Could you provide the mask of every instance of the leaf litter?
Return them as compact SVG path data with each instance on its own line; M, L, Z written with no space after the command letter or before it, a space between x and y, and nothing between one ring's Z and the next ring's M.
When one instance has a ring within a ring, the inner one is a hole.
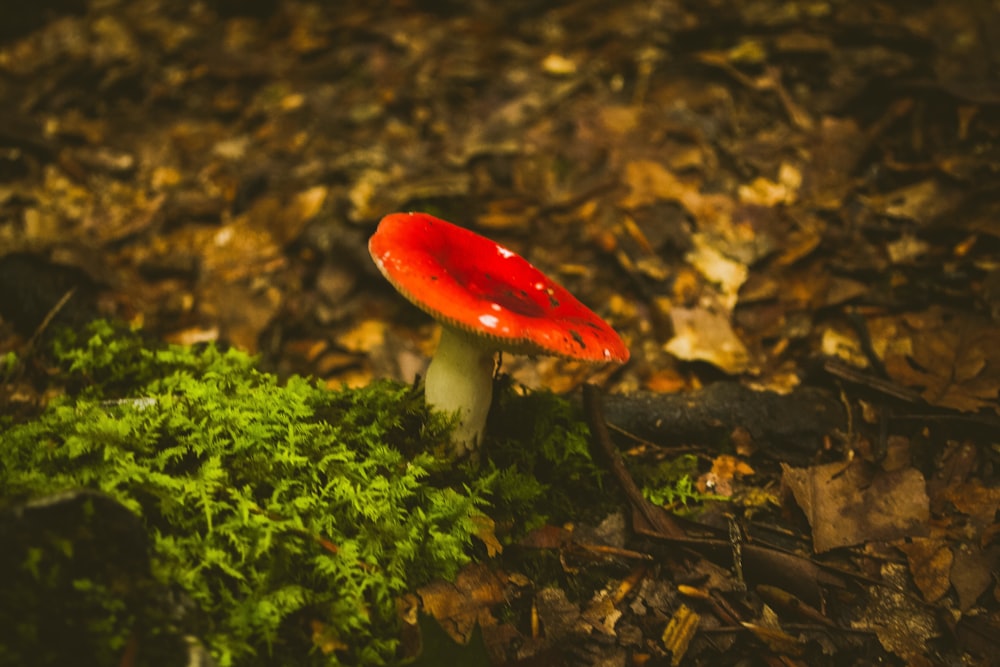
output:
M631 344L633 363L598 373L561 360L504 359L503 369L527 385L571 392L591 378L610 391L608 413L615 439L634 471L692 452L698 455L699 492L724 493L731 502L708 501L694 525L664 524L658 514L639 519L599 564L575 562L581 546L565 535L538 548L566 560L557 585L506 568L509 549L493 550L518 597L509 623L478 623L494 662L561 660L570 653L549 635L581 642L593 664L638 664L663 659L710 663L767 650L770 661L853 664L867 658L871 633L889 658L922 665L940 659L971 664L997 654L997 444L1000 439L1000 247L995 58L978 5L799 2L646 3L470 4L436 11L428 3L184 2L70 2L49 13L28 9L0 31L0 337L0 352L24 349L53 305L78 285L55 319L72 323L97 312L142 324L149 335L180 342L218 341L255 352L279 372L317 374L332 386L360 386L387 375L410 381L422 372L437 333L427 320L379 283L363 247L378 218L394 210L428 210L489 234L543 268L611 322ZM0 400L12 409L40 400L36 387L5 377ZM495 585L476 614L496 614L507 604ZM474 587L442 589L442 600L477 592ZM440 604L433 605L445 626L460 618ZM624 597L600 595L635 576ZM663 536L697 541L664 549ZM589 569L598 581L574 588ZM727 383L767 393L730 392Z

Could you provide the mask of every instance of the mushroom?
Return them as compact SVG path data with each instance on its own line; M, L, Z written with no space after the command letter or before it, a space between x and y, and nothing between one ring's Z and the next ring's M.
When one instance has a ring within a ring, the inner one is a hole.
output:
M532 355L544 354L596 362L627 362L630 353L616 332L602 319L522 257L495 242L466 229L424 213L392 213L382 219L368 246L375 264L397 291L442 324L441 339L424 378L425 398L430 408L459 415L451 446L456 458L475 451L482 437L492 398L494 355L499 351Z

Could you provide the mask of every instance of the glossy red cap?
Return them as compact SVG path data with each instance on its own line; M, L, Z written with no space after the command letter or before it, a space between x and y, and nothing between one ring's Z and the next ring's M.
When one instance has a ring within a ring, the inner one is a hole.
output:
M629 351L615 331L597 315L523 258L493 241L461 227L424 213L395 213L384 217L369 242L369 250L375 263L386 278L403 296L442 323L493 341L497 349L526 354L546 354L590 361L613 361L623 363L629 359Z

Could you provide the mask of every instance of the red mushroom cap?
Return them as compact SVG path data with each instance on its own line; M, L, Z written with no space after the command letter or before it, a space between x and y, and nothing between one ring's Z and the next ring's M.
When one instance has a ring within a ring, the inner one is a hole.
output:
M461 227L424 213L394 213L383 218L369 242L369 250L375 263L390 283L407 299L442 323L493 341L498 349L525 354L547 354L583 360L627 362L630 352L615 331L597 315L523 258L493 241Z

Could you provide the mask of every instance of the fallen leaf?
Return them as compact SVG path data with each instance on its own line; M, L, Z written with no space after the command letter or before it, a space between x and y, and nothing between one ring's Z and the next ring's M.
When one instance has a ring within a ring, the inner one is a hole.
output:
M1000 569L1000 547L995 545L982 549L970 544L961 544L956 547L950 573L950 580L957 594L959 602L959 608L964 612L969 610L976 605L979 599L990 587L994 582L994 577Z
M1000 326L983 318L938 307L932 307L927 310L902 317L873 318L869 323L874 348L883 360L886 370L892 379L906 386L921 390L922 397L930 404L968 412L988 408L1000 414L1000 347L996 343L1000 338Z
M615 627L622 614L616 607L614 601L603 589L596 594L581 615L581 619L587 623L595 630L609 637L616 637Z
M520 546L539 549L559 549L572 540L572 532L565 528L548 524L546 524L533 530L518 542Z
M946 185L936 178L930 178L869 199L868 203L872 210L891 217L913 220L920 224L927 224L952 211L959 205L963 196L960 189Z
M675 336L664 346L665 350L679 359L687 361L706 361L731 374L738 374L750 369L750 357L746 348L733 330L728 317L703 309L673 308L670 313Z
M563 590L555 587L546 587L536 594L535 603L539 621L546 638L552 643L580 630L580 610L578 605L570 601Z
M897 265L910 263L926 254L931 248L930 244L912 234L904 234L899 238L886 244L886 250L892 263Z
M374 319L365 319L352 328L340 334L336 338L337 343L347 350L353 352L368 352L381 347L385 344L385 336L386 324L384 320Z
M946 594L950 586L950 573L954 559L952 552L944 540L933 538L914 538L896 543L896 547L906 554L914 581L927 602L936 602Z
M856 629L873 630L884 648L904 659L920 659L925 652L927 641L937 636L937 622L932 609L907 592L909 586L907 569L902 565L887 563L882 566L881 573L884 585L870 586L868 604L862 609L859 618L850 624Z
M685 259L693 266L708 280L718 286L722 294L722 301L728 311L732 310L736 305L740 288L746 282L748 274L748 267L744 264L728 257L712 244L710 239L702 234L695 234L691 237L695 248L686 255Z
M973 478L959 481L942 490L939 497L951 503L955 509L963 514L970 516L979 527L983 528L993 523L997 514L1000 510L1000 487L985 487L981 480Z
M575 61L567 57L553 53L545 57L542 62L542 68L548 74L561 77L572 75L577 72L577 65Z
M348 645L344 643L332 628L318 620L313 619L310 623L312 632L312 642L323 654L330 655L336 651L340 651L348 649Z
M438 580L420 588L417 592L426 611L432 615L455 642L464 644L469 641L476 626L487 627L496 625L496 620L490 611L492 607L504 601L505 577L485 564L475 563L467 566L458 574L454 583Z
M712 493L730 497L733 493L733 479L754 474L753 468L745 462L730 455L722 455L715 458L710 471L699 477L696 484L699 491L703 493Z
M280 307L281 293L275 288L259 290L241 282L221 282L210 289L205 289L200 302L203 313L212 321L220 324L221 337L244 351L256 354L260 334L277 313Z
M848 464L834 463L802 469L783 464L783 484L790 489L811 525L814 552L821 553L834 548L854 545L873 540L891 540L923 534L930 516L925 480L919 471L911 468L889 472L870 466L859 460Z
M698 223L700 230L722 230L721 236L729 236L732 226L733 200L728 196L717 194L702 194L698 180L681 180L660 163L650 160L636 160L627 164L624 171L624 181L631 190L618 204L627 209L635 209L651 205L660 201L675 201L685 208Z
M761 177L756 178L750 183L739 187L738 194L740 203L771 207L781 204L791 204L795 202L802 180L801 172L795 167L787 163L782 163L780 170L778 180L774 181Z
M486 547L488 556L492 558L502 553L503 547L495 533L495 521L486 515L478 514L472 517L472 521L475 526L474 535L482 541Z
M803 198L810 200L817 208L841 209L845 195L853 186L857 166L869 145L864 129L859 127L857 119L827 116L820 121L813 137L814 144L808 148L812 158L803 175Z
M623 136L635 130L639 125L639 108L632 106L623 106L609 105L601 108L597 114L597 120L603 130L616 136Z
M276 218L274 223L268 226L270 231L280 243L287 244L299 236L307 223L317 216L325 203L327 198L328 190L327 186L314 186L296 194L292 200Z

